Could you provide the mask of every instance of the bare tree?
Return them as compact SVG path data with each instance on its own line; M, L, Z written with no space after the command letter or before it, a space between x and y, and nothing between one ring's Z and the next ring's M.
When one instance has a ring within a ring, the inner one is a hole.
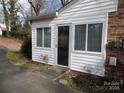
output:
M17 5L16 4L18 0L9 0L8 4L9 4L8 10L10 23L11 31L17 31L17 27L18 29L17 24L18 22L17 13L20 8L15 6Z
M65 6L71 1L73 0L61 0L62 6Z
M1 3L3 8L4 20L7 30L7 36L9 36L9 19L8 12L6 6L6 1L5 0L1 0Z
M43 0L28 0L28 1L31 6L33 12L37 17L39 15L40 11L41 8L43 4Z
M9 35L9 30L12 31L18 31L18 27L20 24L19 19L17 14L20 9L20 6L17 6L17 4L18 0L2 0L1 2L3 3L1 3L3 7L4 21L6 25L7 31L8 31L7 36Z
M46 0L46 2L44 2L43 6L40 12L40 14L48 14L55 13L55 11L61 8L61 3L57 1L59 0Z

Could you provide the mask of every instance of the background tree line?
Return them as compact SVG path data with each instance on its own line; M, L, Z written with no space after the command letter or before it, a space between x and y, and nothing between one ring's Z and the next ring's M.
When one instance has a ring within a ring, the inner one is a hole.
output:
M58 0L24 0L25 3L27 1L29 3L30 7L30 16L29 13L23 11L24 9L20 3L19 4L19 0L1 0L0 2L2 6L2 9L4 18L4 22L6 26L7 30L7 36L9 36L9 32L14 32L27 30L27 33L30 29L29 26L30 28L29 24L26 19L27 19L27 17L32 16L39 16L39 15L44 13L44 9L45 10L49 12L47 13L52 12L57 10L57 7L59 7L67 5L71 0L60 0L61 4L62 5L56 6L58 5L55 5L57 1ZM20 20L22 18L26 20L23 20L23 22L20 21L22 20ZM21 14L21 18L20 17L20 13ZM58 1L59 3L59 0Z
M71 0L60 0L61 4L62 5L59 5L55 2L58 0L27 0L28 4L30 5L29 12L25 12L24 9L24 8L19 2L19 0L1 0L0 2L2 6L2 10L4 18L4 22L6 26L7 30L6 36L9 37L13 37L17 38L22 39L23 43L22 44L21 53L26 57L31 59L32 52L31 45L32 47L31 38L31 30L29 22L26 20L28 17L35 16L39 16L43 14L48 14L52 12L54 12L60 8L61 7L63 7L67 5ZM21 20L24 19L23 21ZM24 1L25 3L25 0Z

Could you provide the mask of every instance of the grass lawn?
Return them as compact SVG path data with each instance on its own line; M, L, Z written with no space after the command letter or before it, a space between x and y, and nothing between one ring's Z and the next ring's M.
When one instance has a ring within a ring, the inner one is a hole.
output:
M49 65L43 64L32 62L32 61L27 59L19 52L8 52L7 57L10 62L15 65L21 68L22 69L30 71L42 71L48 69Z

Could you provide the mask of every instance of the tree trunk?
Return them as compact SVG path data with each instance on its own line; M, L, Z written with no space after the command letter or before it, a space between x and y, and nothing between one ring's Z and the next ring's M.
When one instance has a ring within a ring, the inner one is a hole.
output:
M4 16L4 19L7 30L7 37L9 37L9 19L8 14L5 3L5 0L2 0L2 4Z
M63 7L67 5L70 1L73 1L71 0L61 0L61 2Z

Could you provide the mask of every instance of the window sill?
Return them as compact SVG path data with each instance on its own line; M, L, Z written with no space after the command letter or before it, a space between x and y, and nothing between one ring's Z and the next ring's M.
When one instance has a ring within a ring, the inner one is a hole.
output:
M85 54L93 54L98 55L102 55L102 52L95 52L83 51L73 50L72 53Z

